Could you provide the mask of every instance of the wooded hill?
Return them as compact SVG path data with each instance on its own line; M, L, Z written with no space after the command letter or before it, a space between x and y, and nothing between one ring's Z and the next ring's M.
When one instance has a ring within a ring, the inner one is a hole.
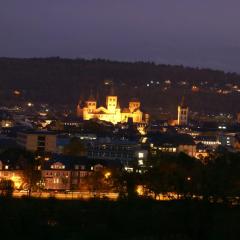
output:
M109 90L109 83L113 82L115 90L120 98L120 105L124 106L131 97L138 97L142 102L145 109L151 112L156 112L161 109L175 114L177 105L180 101L183 94L193 111L220 112L230 112L235 113L240 111L239 101L240 91L240 75L233 73L225 73L221 71L206 69L191 68L182 66L160 65L148 62L120 62L98 59L89 60L81 59L63 59L56 57L53 58L40 58L24 59L0 58L0 77L1 101L22 100L29 100L43 102L76 105L80 97L85 99L89 96L91 88L94 95L103 103L105 102L105 95ZM15 90L21 91L21 97L15 98L13 92Z

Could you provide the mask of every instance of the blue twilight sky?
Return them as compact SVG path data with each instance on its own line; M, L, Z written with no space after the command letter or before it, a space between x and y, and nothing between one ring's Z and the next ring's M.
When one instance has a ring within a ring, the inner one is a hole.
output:
M117 60L128 60L132 61L139 60L150 60L158 63L175 64L181 64L191 66L209 67L222 70L240 72L240 0L0 0L0 56L11 57L41 57L56 56L72 58L78 57L93 58L107 58Z

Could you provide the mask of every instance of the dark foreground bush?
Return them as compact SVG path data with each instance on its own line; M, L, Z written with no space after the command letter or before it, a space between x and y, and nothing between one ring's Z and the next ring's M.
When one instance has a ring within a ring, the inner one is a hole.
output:
M147 200L123 201L114 202L94 200L92 201L58 201L54 199L47 200L25 199L0 199L0 225L1 239L55 239L59 240L86 239L147 239L151 240L160 239L168 240L211 239L215 240L228 239L239 239L240 233L239 225L240 213L240 206L235 207L223 205L189 201L156 202Z

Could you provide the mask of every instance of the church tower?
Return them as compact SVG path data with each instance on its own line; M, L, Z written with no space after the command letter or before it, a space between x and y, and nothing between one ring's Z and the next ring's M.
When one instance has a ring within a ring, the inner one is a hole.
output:
M115 95L113 87L111 87L110 95L106 97L106 106L109 112L111 113L115 113L116 109L118 105L117 96Z
M90 111L90 113L94 111L95 109L96 111L97 103L95 97L94 99L92 92L91 94L87 101L86 102L86 106L88 110L89 113Z
M189 109L185 104L184 98L183 96L181 103L178 107L178 125L180 126L184 126L188 125L188 115Z
M138 109L140 109L140 105L141 105L139 100L137 98L133 98L129 103L129 109L131 113L137 110Z
M93 96L92 91L90 95L90 96L86 102L85 101L85 106L83 108L83 120L88 120L94 117L93 116L93 115L97 107L97 103L94 97Z

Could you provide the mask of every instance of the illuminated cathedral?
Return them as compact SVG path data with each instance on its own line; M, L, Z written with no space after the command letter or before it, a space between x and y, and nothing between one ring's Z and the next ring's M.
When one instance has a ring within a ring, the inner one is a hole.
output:
M77 107L77 116L83 118L83 120L97 119L113 123L114 124L120 123L124 123L130 121L134 123L140 123L144 124L148 123L149 118L149 114L144 114L140 109L141 104L139 100L135 99L131 100L129 103L128 107L126 108L121 109L119 104L118 97L111 90L111 94L106 97L106 107L104 106L97 106L97 102L95 98L94 98L92 94L91 95L87 101L86 100L84 104L82 107L80 102Z

